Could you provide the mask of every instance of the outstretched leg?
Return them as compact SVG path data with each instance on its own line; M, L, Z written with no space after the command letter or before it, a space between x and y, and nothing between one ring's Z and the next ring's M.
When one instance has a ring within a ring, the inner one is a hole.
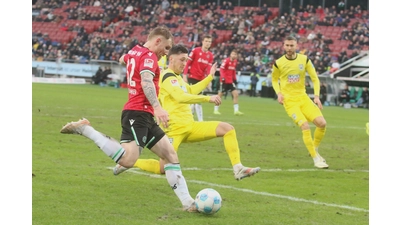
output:
M119 142L112 138L96 130L92 127L87 119L83 118L78 121L67 123L60 131L61 133L66 134L76 134L84 136L90 139L109 157L118 163L126 152ZM123 166L130 166L127 164Z
M259 172L260 168L258 167L254 168L246 167L242 165L240 155L240 151L235 130L233 126L229 124L224 122L220 122L217 127L216 129L216 133L218 137L223 137L224 145L226 151L230 159L234 172L234 176L236 180L240 180L247 177L251 176Z

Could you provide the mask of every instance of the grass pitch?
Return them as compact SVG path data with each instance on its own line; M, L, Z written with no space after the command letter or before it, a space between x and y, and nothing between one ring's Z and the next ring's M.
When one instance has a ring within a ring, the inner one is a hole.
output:
M221 211L211 216L182 212L179 201L162 175L154 175L133 168L115 177L112 173L113 161L97 148L93 142L81 136L61 134L60 129L65 123L86 117L96 129L118 140L120 135L120 112L127 98L127 90L89 85L32 84L32 174L32 225L74 225L81 224L96 225L191 224L234 225L239 224L292 225L360 225L369 224L369 139L364 126L369 120L369 111L365 109L345 109L341 107L324 106L323 113L328 123L326 135L320 147L320 152L331 168L324 170L316 169L303 143L300 129L293 124L281 105L272 99L240 96L240 111L245 112L244 116L234 116L231 97L224 100L220 108L221 116L213 115L213 104L203 104L204 120L224 120L235 126L241 152L242 163L247 166L261 166L261 171L253 177L238 181L234 179L229 159L223 147L222 138L191 144L182 144L179 150L181 165L192 196L205 187L212 187L220 193L223 199ZM157 158L151 151L145 150L140 158Z

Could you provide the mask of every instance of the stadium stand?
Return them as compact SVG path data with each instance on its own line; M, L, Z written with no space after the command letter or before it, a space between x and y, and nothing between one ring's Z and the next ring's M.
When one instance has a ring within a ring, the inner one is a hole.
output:
M328 8L318 12L310 7L305 7L310 12L279 13L279 7L269 7L267 16L260 14L260 7L237 6L221 8L214 3L198 6L191 2L185 2L180 5L176 1L171 1L171 6L166 10L161 10L161 5L151 0L142 5L137 1L121 1L116 4L111 1L105 1L98 3L93 0L66 1L54 0L52 1L38 1L32 6L33 10L40 10L39 15L32 15L32 60L46 60L53 61L61 57L65 61L72 61L80 63L86 63L90 60L115 60L135 44L145 42L148 30L158 25L164 25L169 27L175 36L175 43L183 43L190 49L200 45L200 38L203 33L216 33L211 50L214 52L215 58L219 63L233 47L239 50L240 70L245 71L256 69L260 72L265 73L269 71L271 62L283 53L281 48L283 36L294 35L299 39L299 50L308 55L314 61L323 60L325 67L328 71L332 57L338 57L345 48L348 58L360 51L369 49L369 11L353 6L339 13ZM309 41L306 37L311 31L320 32L315 39ZM249 42L246 37L251 32L255 39L254 43ZM199 37L189 38L189 34L194 33L195 28L198 32ZM265 36L269 37L269 44L265 45L261 44ZM306 28L305 34L298 35L300 27ZM342 16L343 22L339 24L338 14Z

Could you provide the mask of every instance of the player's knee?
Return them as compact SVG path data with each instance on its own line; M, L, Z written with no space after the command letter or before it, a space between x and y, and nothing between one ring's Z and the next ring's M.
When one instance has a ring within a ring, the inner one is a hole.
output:
M322 122L321 120L321 124L320 122L318 126L320 128L325 128L326 126L326 121L324 120Z
M233 90L232 93L233 97L238 97L239 94L237 90Z
M126 160L120 159L122 160L118 161L118 165L119 164L124 167L127 168L132 168L134 165L136 161L137 160L131 161L133 160Z
M176 151L172 148L170 149L165 153L165 157L164 157L166 161L166 163L179 163L178 155L177 155Z
M301 130L306 130L310 129L310 127L308 123L309 122L304 122L304 123L300 125Z
M218 136L222 136L229 132L229 131L234 130L234 128L231 124L224 122L220 122L217 127L216 130L217 137Z
M128 168L132 168L136 162L138 157L137 155L132 153L132 151L126 151L125 153L117 163L124 167Z
M314 120L314 123L317 127L321 128L325 128L327 123L326 124L326 120L322 117L318 117Z

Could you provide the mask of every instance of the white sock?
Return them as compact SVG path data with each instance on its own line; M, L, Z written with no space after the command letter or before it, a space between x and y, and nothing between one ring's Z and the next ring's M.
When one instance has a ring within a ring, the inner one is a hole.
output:
M95 143L103 152L117 163L118 163L119 159L124 155L125 151L125 149L114 139L102 133L101 133L96 130L91 126L87 126L82 130L82 135L90 139L95 142Z
M239 105L237 104L232 105L234 106L234 112L240 111L239 110Z
M203 121L203 114L202 105L200 104L195 104L195 108L198 120L199 121Z
M196 109L195 108L195 104L191 104L190 107L193 115L195 113Z
M214 106L214 111L218 111L219 110L219 106Z
M174 191L177 196L180 200L182 204L182 206L190 206L194 201L194 199L190 196L186 181L182 173L180 166L180 164L175 164L169 163L164 166L165 174L168 182L171 187Z
M240 163L236 164L233 166L234 173L236 173L244 166Z

